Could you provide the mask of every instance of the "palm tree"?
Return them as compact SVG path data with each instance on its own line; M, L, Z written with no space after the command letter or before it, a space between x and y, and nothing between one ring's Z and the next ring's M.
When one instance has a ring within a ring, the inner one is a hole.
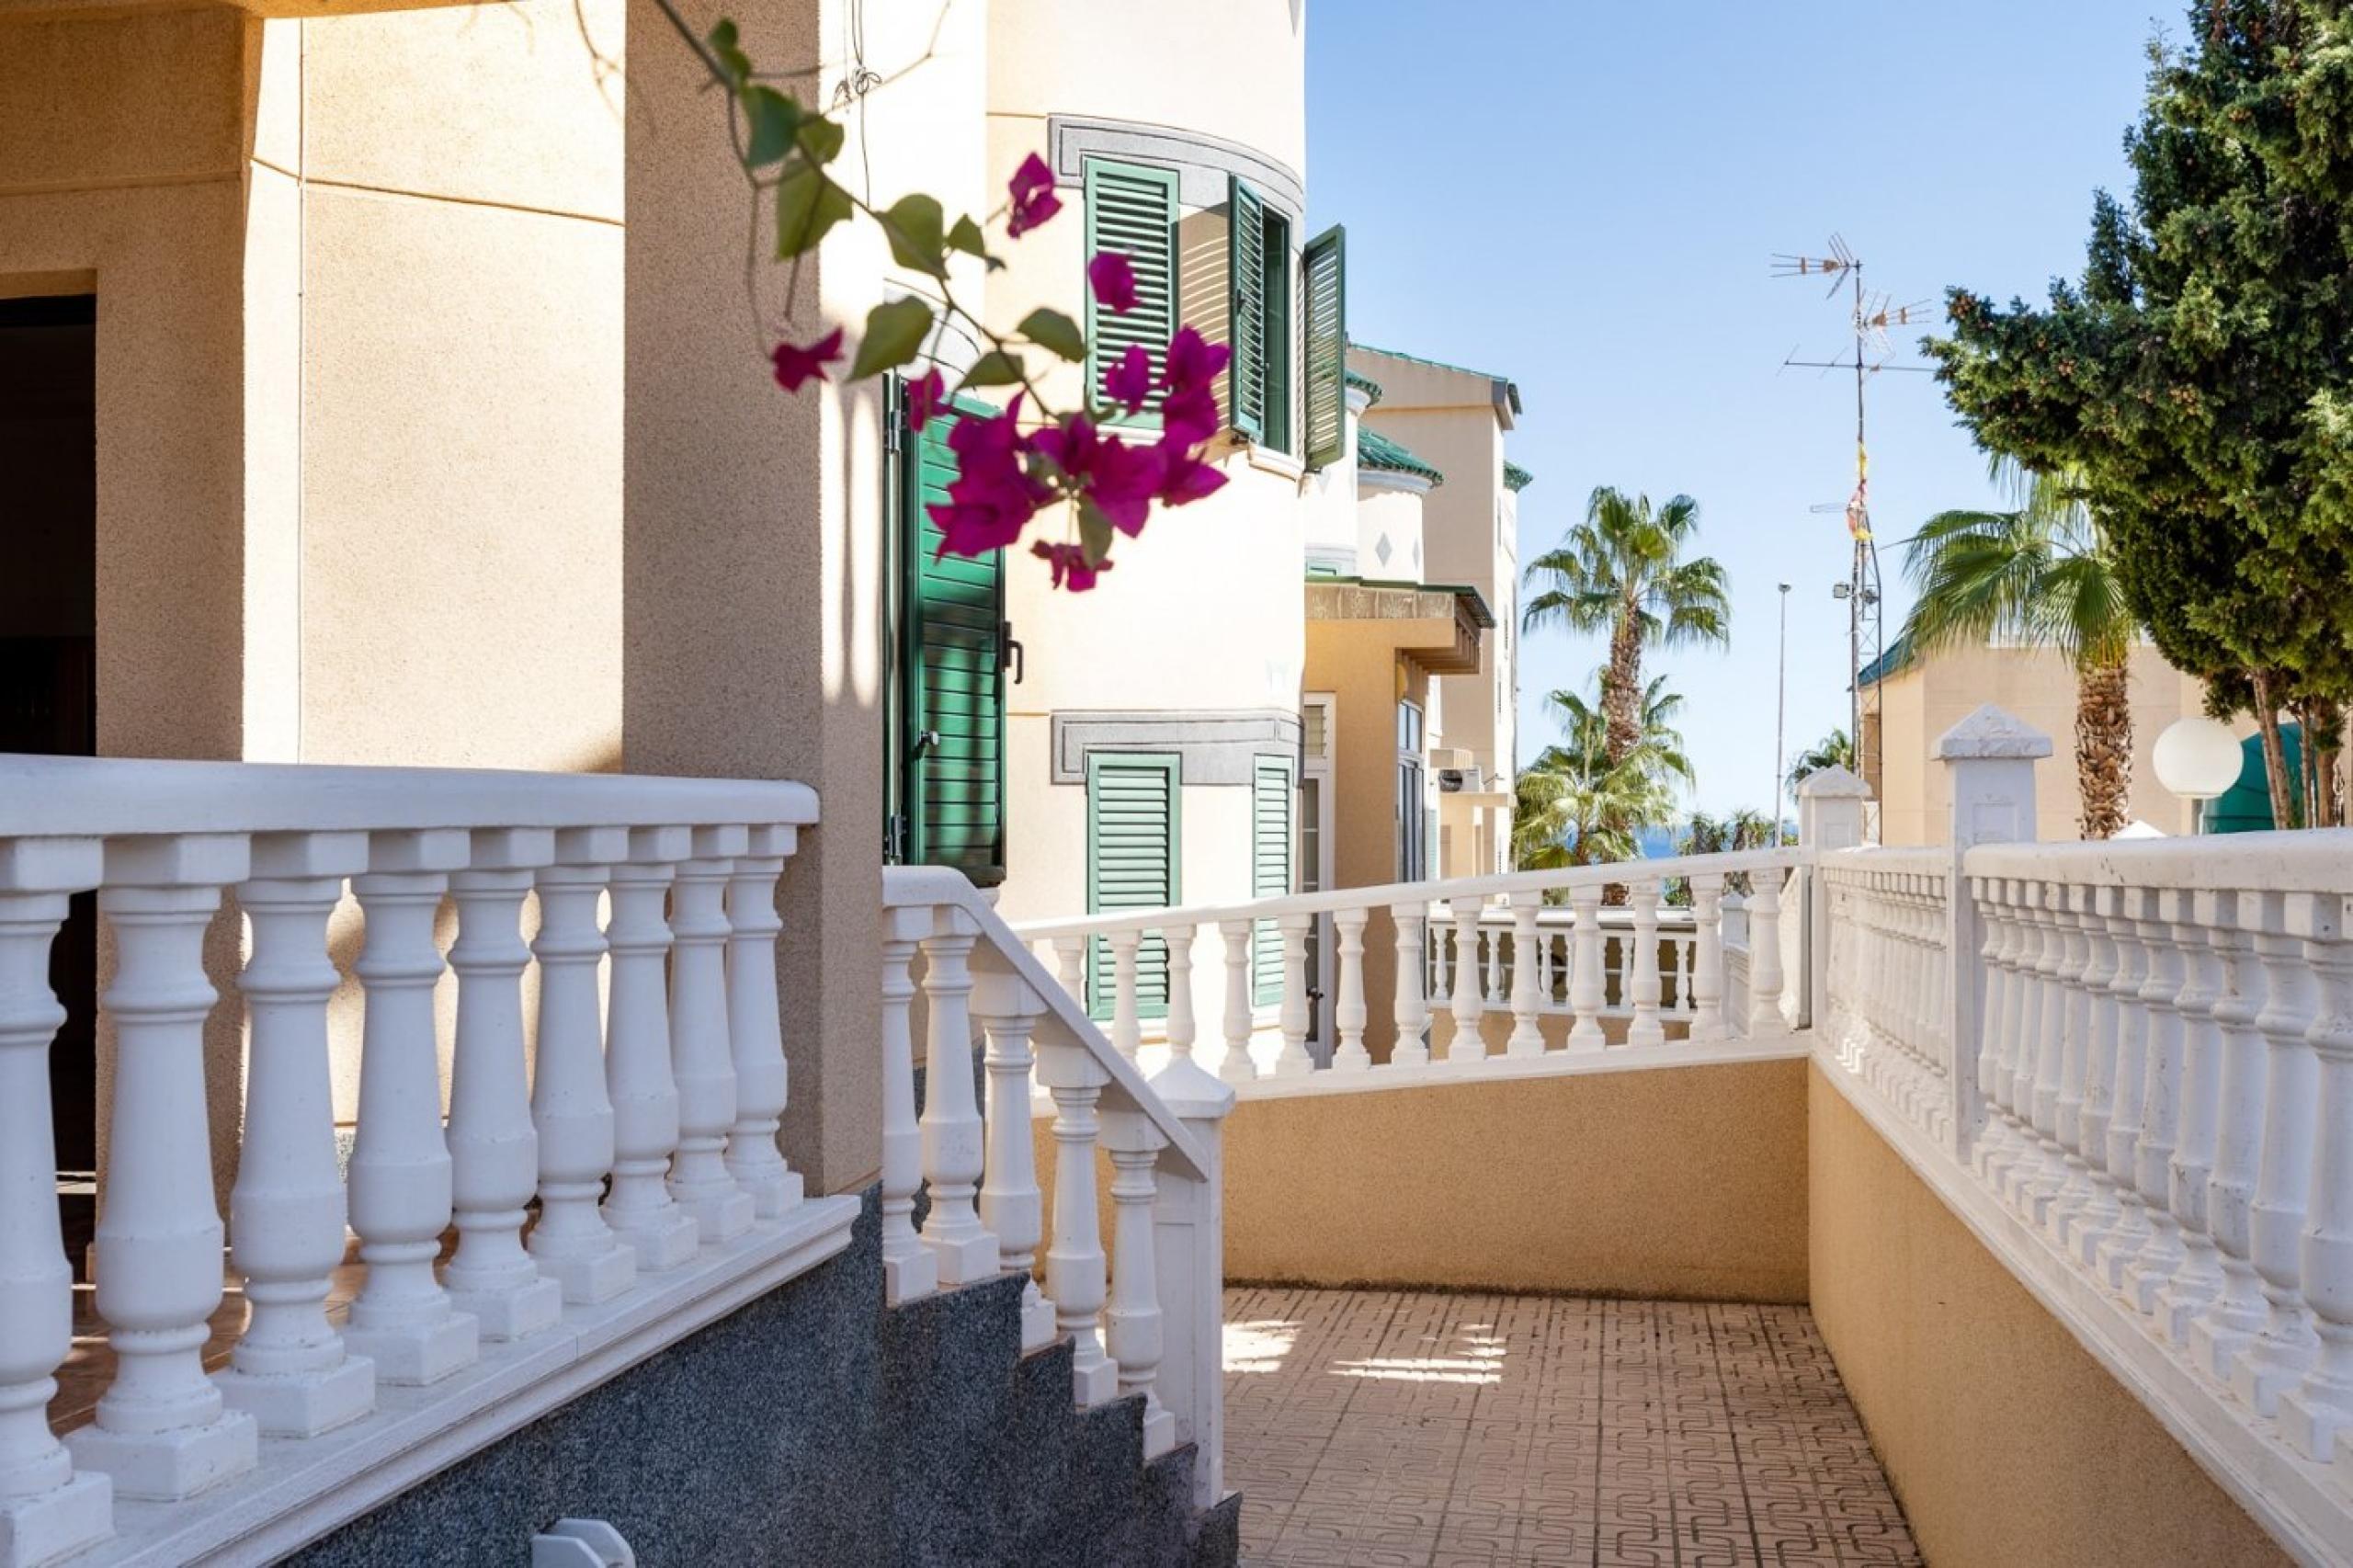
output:
M1982 643L1994 637L2054 649L2073 665L2076 679L2075 755L2082 834L2088 839L2108 839L2129 821L2132 734L2127 664L2139 627L2128 607L2103 530L2064 473L2039 474L1997 457L1992 473L2018 503L2007 512L1957 510L1937 514L1920 529L1908 549L1904 569L1919 593L1903 633L1919 650Z
M1672 722L1684 707L1683 696L1667 688L1668 676L1655 676L1643 690L1638 708L1638 747L1643 749L1644 762L1657 772L1662 785L1690 784L1695 778L1681 733ZM1608 754L1607 714L1579 692L1556 689L1545 700L1560 723L1570 751L1605 758ZM1607 669L1596 673L1597 682L1607 681Z
M1648 496L1631 497L1606 485L1592 491L1585 519L1526 569L1525 582L1532 591L1523 612L1523 632L1557 623L1576 633L1607 633L1609 652L1599 687L1599 707L1606 722L1607 754L1611 763L1622 762L1642 741L1642 663L1646 647L1729 646L1728 576L1712 558L1682 559L1700 523L1699 505L1688 496L1677 494L1654 510Z
M1834 728L1826 735L1792 762L1788 774L1787 786L1792 797L1808 776L1835 767L1853 770L1855 764L1855 754L1852 740L1844 728Z
M1549 747L1518 778L1514 835L1515 863L1525 869L1554 869L1635 858L1641 854L1640 830L1670 819L1677 788L1693 778L1681 736L1670 722L1683 702L1660 676L1644 690L1639 710L1642 728L1635 744L1614 762L1609 756L1607 720L1598 707L1575 691L1554 691L1547 700L1561 723L1564 743Z

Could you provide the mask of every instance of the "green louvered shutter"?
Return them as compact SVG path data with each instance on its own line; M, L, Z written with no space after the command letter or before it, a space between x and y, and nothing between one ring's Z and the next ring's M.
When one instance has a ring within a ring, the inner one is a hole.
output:
M1280 756L1260 756L1255 759L1252 804L1252 894L1255 899L1285 896L1292 892L1293 801L1295 788L1290 759ZM1279 1004L1283 995L1283 950L1277 921L1266 918L1256 923L1253 943L1254 1003L1262 1006Z
M982 886L1005 881L1005 708L1003 552L974 558L937 555L940 534L925 508L946 498L959 462L946 442L957 416L944 414L911 439L907 482L905 683L907 857L911 863L953 867Z
M1255 190L1237 176L1229 176L1229 264L1231 289L1229 335L1232 356L1229 369L1229 422L1235 430L1253 439L1263 439L1267 430L1267 318L1266 250L1267 224L1263 201Z
M1303 411L1305 461L1310 468L1321 468L1340 460L1345 446L1346 310L1344 228L1336 226L1308 243L1302 252L1304 337L1303 351Z
M1088 908L1091 914L1175 905L1179 900L1178 857L1179 761L1174 754L1097 753L1087 762ZM1146 936L1138 954L1138 1002L1140 1017L1165 1017L1167 1000L1167 953L1162 937ZM1090 943L1087 960L1089 1007L1097 1018L1111 1016L1113 961L1107 941L1097 938Z
M1156 380L1164 368L1165 345L1176 329L1178 176L1171 170L1089 159L1085 166L1086 256L1108 250L1126 256L1135 276L1137 304L1128 312L1116 312L1102 307L1088 292L1089 384L1097 402L1108 402L1101 391L1103 378L1131 344L1145 347ZM1156 415L1160 396L1156 390L1144 407L1147 415Z

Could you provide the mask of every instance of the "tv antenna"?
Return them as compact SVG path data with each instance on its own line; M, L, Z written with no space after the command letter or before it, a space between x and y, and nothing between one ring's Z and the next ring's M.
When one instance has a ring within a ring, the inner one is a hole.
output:
M1894 332L1929 324L1931 305L1925 301L1897 305L1887 294L1867 291L1863 279L1864 263L1837 233L1831 235L1826 255L1774 255L1772 277L1826 279L1825 300L1847 290L1851 306L1852 358L1813 360L1785 357L1782 369L1852 369L1855 384L1856 484L1846 503L1813 506L1813 513L1842 512L1853 544L1848 580L1834 588L1835 597L1847 602L1849 617L1850 740L1858 767L1876 801L1881 793L1881 703L1878 678L1866 688L1863 673L1879 665L1884 653L1881 579L1869 508L1866 390L1870 379L1882 371L1928 373L1929 367L1893 363Z

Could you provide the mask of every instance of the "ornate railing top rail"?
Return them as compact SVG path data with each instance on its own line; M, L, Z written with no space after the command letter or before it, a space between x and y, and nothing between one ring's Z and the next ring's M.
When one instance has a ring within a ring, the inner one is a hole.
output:
M1024 941L1158 929L1176 926L1210 926L1223 921L1268 919L1289 915L1321 915L1397 903L1448 903L1603 886L1637 881L1652 882L1695 875L1733 874L1812 864L1814 851L1797 846L1713 855L1660 858L1470 878L1359 886L1222 904L1112 912L1019 922L1010 927Z
M1044 1005L1031 1037L1040 1044L1075 1046L1093 1057L1107 1077L1104 1096L1117 1107L1142 1113L1167 1141L1163 1155L1197 1179L1205 1174L1205 1155L1171 1106L1148 1082L1136 1063L1118 1051L1098 1026L967 878L953 869L922 867L887 867L882 874L884 907L957 908L972 920L980 931L970 961L976 973L1003 973L1023 981Z
M2188 891L2257 890L2279 892L2353 893L2353 828L2103 842L1992 844L1972 847L1962 864L1969 877L2065 882L2094 886L2162 886Z
M1870 846L1826 852L1821 858L1821 866L1834 875L1843 872L1856 872L1938 875L1949 871L1952 852L1945 846L1889 847Z
M526 771L45 756L0 754L0 837L94 837L215 833L397 831L484 827L553 828L636 825L812 824L819 819L815 791L798 782L610 774L553 774Z

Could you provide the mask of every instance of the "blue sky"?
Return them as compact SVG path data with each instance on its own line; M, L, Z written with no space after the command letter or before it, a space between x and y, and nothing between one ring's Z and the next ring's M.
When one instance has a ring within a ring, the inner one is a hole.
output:
M1703 547L1730 571L1735 612L1731 653L1668 654L1705 809L1765 804L1772 765L1778 581L1790 581L1788 738L1791 753L1847 720L1847 618L1830 590L1847 572L1843 523L1809 506L1844 499L1852 485L1852 377L1779 369L1783 357L1835 358L1847 317L1818 285L1768 277L1772 252L1820 250L1835 229L1867 260L1866 281L1903 301L1940 298L1949 284L2039 299L2052 275L2079 270L2094 187L2128 188L2120 140L2137 108L2153 17L2179 28L2166 0L1905 0L1605 6L1591 0L1491 0L1446 6L1408 0L1322 0L1309 11L1310 223L1348 226L1350 331L1358 340L1506 374L1520 384L1526 411L1508 449L1538 480L1520 498L1523 561L1554 540L1597 483L1699 500ZM1882 375L1870 389L1872 494L1893 634L1908 602L1896 541L1938 509L1987 503L1984 461L1927 375ZM1522 756L1554 738L1543 694L1587 684L1602 648L1554 631L1530 639L1522 654Z

